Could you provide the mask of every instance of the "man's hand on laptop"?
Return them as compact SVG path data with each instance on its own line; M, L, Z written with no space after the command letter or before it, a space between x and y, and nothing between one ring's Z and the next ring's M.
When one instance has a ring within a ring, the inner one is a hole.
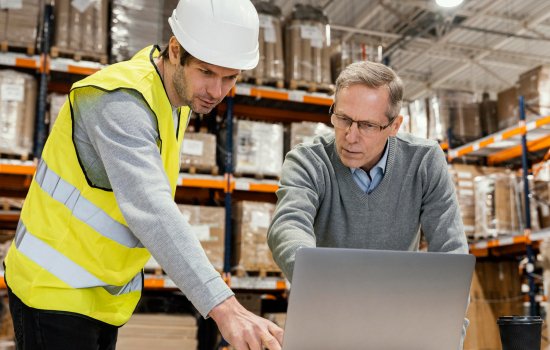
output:
M209 314L216 323L222 335L226 341L238 350L260 350L264 349L275 350L281 350L283 335L283 330L272 322L256 315L247 310L237 301L235 297L231 297L215 307Z

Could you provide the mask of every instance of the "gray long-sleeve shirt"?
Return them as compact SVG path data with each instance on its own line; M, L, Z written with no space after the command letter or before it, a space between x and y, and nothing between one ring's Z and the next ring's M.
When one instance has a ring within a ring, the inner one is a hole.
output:
M89 179L95 186L113 190L119 206L128 226L202 315L206 318L211 309L234 294L210 263L191 227L180 212L173 199L168 179L164 170L157 143L159 137L156 118L137 93L129 90L123 90L107 93L94 88L87 88L75 90L74 117L74 139L81 163ZM178 121L177 110L173 110L175 125Z

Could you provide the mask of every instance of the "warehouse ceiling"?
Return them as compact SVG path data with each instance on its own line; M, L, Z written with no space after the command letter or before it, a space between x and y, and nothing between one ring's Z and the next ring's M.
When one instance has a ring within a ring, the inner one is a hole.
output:
M395 69L405 82L405 99L412 100L426 96L435 89L447 89L471 91L481 96L483 92L496 93L515 84L520 74L542 64L550 64L550 0L465 0L463 4L454 10L446 10L437 6L433 0L273 0L275 4L281 8L284 18L288 18L295 4L308 4L322 7L330 20L332 44L344 41L359 41L376 47L381 46L383 58Z

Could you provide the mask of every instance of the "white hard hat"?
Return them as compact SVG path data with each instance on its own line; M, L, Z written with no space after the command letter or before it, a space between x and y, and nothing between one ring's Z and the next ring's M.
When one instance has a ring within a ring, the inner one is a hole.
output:
M228 68L245 70L252 69L257 65L259 58L259 46L258 42L259 20L257 12L250 0L180 0L168 21L175 36L184 49L196 58L204 62Z

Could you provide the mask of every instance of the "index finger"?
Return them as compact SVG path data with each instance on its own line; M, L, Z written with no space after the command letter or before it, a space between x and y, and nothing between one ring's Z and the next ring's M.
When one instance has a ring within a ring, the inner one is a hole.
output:
M283 329L278 326L277 325L272 323L273 324L268 324L268 330L276 339L281 346L282 346L284 333Z
M262 344L269 350L281 350L281 345L279 341L275 337L268 333L264 333L261 337Z

